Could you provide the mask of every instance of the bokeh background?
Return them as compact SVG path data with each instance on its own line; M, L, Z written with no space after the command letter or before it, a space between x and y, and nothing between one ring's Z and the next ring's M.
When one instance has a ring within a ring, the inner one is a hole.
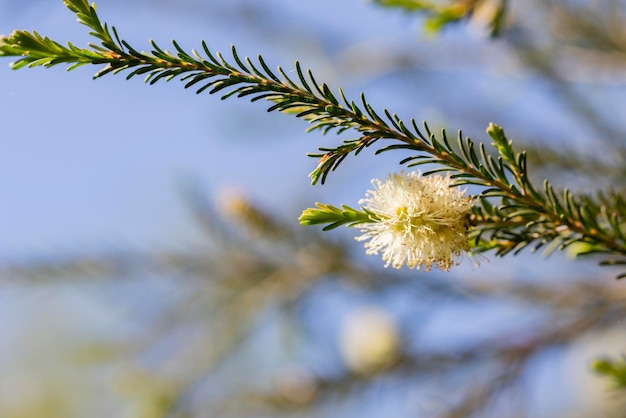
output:
M342 139L304 131L307 124L290 116L265 112L265 103L215 97L184 90L179 80L150 86L118 75L92 81L95 67L10 70L7 59L0 66L0 416L5 417L357 417L619 417L626 416L624 400L591 371L590 362L599 356L626 353L624 284L613 279L619 270L597 266L597 259L575 260L565 254L523 254L499 260L489 253L478 268L469 259L449 273L384 270L380 258L366 257L353 229L325 233L298 225L297 215L316 201L356 205L374 179L398 170L402 153L373 156L371 152L346 160L324 185L311 186L308 176L316 162L305 154ZM484 130L490 121L502 125L520 149L528 149L533 175L579 191L624 186L626 41L623 2L511 1L501 37L489 38L483 13L434 35L424 34L422 17L362 0L299 2L284 0L99 0L98 11L135 49L149 49L149 38L166 48L174 38L186 49L199 48L202 39L228 59L231 44L244 56L262 55L271 66L281 65L290 75L297 60L320 80L356 99L364 91L373 106L456 133L487 141ZM60 1L0 0L0 34L23 28L81 46L91 39Z

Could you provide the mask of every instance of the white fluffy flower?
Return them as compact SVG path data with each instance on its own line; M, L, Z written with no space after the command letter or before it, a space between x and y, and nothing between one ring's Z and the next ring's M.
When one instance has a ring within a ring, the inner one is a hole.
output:
M368 254L377 254L381 252L386 267L390 265L395 268L400 268L405 264L410 268L423 268L428 272L434 264L443 271L448 271L459 259L464 252L469 250L467 216L473 206L474 198L465 196L464 191L451 187L451 178L437 175L422 177L420 173L413 172L409 173L401 172L389 176L384 183L377 179L372 181L375 189L367 192L365 199L360 200L359 204L375 214L379 220L361 226L363 234L356 240L370 240L364 244Z

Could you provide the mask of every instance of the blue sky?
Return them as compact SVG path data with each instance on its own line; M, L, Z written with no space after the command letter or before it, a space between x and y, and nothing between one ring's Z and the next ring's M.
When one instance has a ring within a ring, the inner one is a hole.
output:
M309 188L308 174L314 167L314 160L304 154L316 150L319 135L305 135L306 124L282 115L265 113L263 104L232 100L223 103L216 97L184 90L179 81L149 87L137 79L126 82L122 75L90 80L97 67L83 67L69 74L62 68L10 71L8 58L0 64L1 108L5 122L0 144L0 194L6 203L0 221L0 251L5 255L96 245L162 245L174 237L193 240L193 228L187 224L181 185L191 181L200 183L210 194L221 188L236 187L248 190L256 199L294 211L293 190L304 191L297 198L327 194L325 190ZM200 2L114 2L98 1L101 17L117 26L121 36L140 49L148 48L148 38L154 38L164 48L173 37L187 49L198 48L201 39L228 57L231 44L235 44L243 55L263 54L267 61L290 71L296 58L315 70L317 77L328 82L343 81L334 71L331 55L365 38L410 39L414 36L409 19L397 14L381 14L370 5L359 1L339 5L331 3L312 8L278 0L259 8L252 2L215 2L210 8ZM89 41L86 32L60 2L23 2L1 1L0 6L0 34L19 28L33 29L58 41L70 40L80 46ZM356 13L342 13L341 7L356 9ZM370 181L364 178L359 188L364 191ZM326 7L337 12L321 14ZM244 22L227 22L238 17ZM343 182L338 175L334 185ZM349 90L357 83L346 83Z

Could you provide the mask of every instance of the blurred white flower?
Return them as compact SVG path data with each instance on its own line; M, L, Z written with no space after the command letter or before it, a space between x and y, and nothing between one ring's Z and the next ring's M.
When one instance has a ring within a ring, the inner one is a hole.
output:
M359 204L376 215L379 219L361 226L363 234L356 240L370 240L364 244L368 254L377 254L381 252L387 267L400 268L405 264L410 268L422 268L428 272L434 264L443 271L448 271L452 265L456 264L462 253L469 250L467 230L468 226L467 216L473 205L475 198L464 196L465 192L451 186L451 178L437 175L422 177L420 173L413 172L409 173L401 172L389 176L384 183L377 179L372 180L375 189L367 192L365 199L360 200Z
M400 347L400 336L397 324L392 316L386 311L376 307L364 307L351 312L342 323L340 338L340 349L344 360L349 368L356 373L369 374L382 370L393 364L397 357Z

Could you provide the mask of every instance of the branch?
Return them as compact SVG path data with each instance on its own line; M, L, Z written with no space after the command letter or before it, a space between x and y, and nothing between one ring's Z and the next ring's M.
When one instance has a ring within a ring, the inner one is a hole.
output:
M600 196L575 196L567 190L556 192L547 180L541 189L531 184L527 170L527 158L524 152L516 153L501 127L491 124L487 130L497 157L488 153L485 145L459 135L455 144L450 142L444 130L438 139L425 124L423 134L413 119L407 124L386 109L379 116L362 93L358 102L347 99L342 90L336 96L325 83L319 84L310 70L303 70L299 63L294 64L298 80L291 80L279 66L275 74L259 55L255 62L247 58L240 58L234 46L231 51L232 62L227 61L220 53L213 54L202 41L202 55L194 50L187 54L175 40L173 53L161 48L153 41L150 53L140 52L118 36L117 30L100 21L95 9L84 0L65 0L66 5L101 43L81 49L69 43L66 47L35 32L15 31L9 36L0 37L0 56L20 57L13 65L14 69L29 67L69 64L68 71L85 64L105 65L94 77L128 71L127 80L141 74L149 84L178 78L185 82L185 88L193 88L199 93L221 94L221 98L246 97L252 101L265 100L270 103L268 110L294 114L310 123L309 131L318 129L323 133L352 131L357 133L357 138L345 140L337 147L323 148L311 156L319 158L317 167L311 174L313 184L325 181L329 173L337 168L345 158L377 143L381 139L392 140L392 144L378 147L376 153L397 150L408 150L414 154L400 161L408 167L434 163L438 166L425 172L424 176L442 171L449 172L454 186L470 184L479 186L482 190L469 221L472 228L472 242L477 252L495 249L498 256L516 252L532 244L535 250L548 243L562 250L574 244L583 244L584 250L576 253L601 253L617 255L622 258L607 260L607 264L626 264L626 243L624 237L626 205L622 196L616 192ZM346 206L341 210L328 205L311 210L303 219L307 224L326 223L330 229L342 224L352 226L374 219L372 213L355 211Z

